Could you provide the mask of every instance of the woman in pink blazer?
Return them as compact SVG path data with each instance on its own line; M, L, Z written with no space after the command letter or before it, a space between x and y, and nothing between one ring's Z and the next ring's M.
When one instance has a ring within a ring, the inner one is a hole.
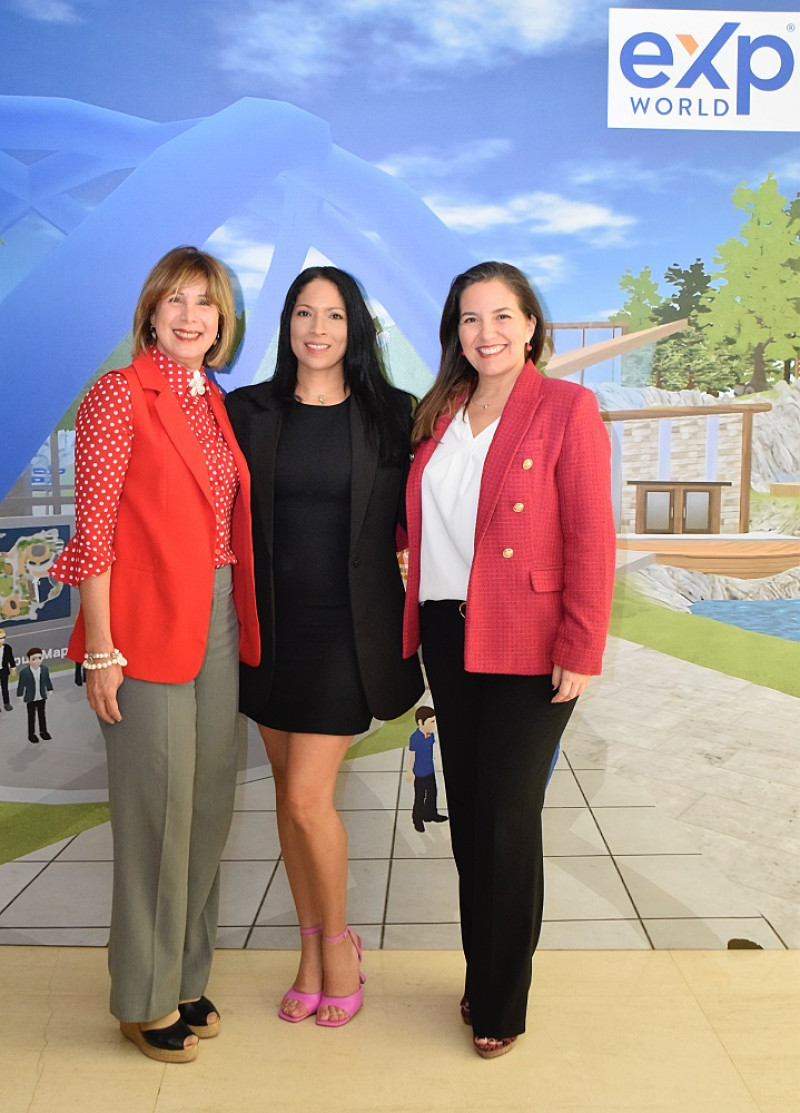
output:
M436 710L459 888L462 941L467 965L461 1016L473 1029L476 1052L486 1059L507 1053L524 1029L532 959L541 929L543 902L541 812L547 778L557 743L590 676L600 672L610 610L615 558L615 535L610 494L610 443L592 393L577 384L547 379L535 368L544 344L543 312L524 274L509 264L490 262L475 266L453 280L439 328L443 355L437 382L418 407L407 496L409 565L404 637L404 654L413 655L420 643Z

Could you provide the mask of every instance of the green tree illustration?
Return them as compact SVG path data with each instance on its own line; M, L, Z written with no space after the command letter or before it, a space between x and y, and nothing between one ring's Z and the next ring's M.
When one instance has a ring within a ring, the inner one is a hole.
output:
M660 294L658 285L653 281L651 268L647 266L636 276L629 269L624 273L619 282L620 288L629 295L622 308L610 320L615 323L623 324L628 332L636 332L652 326L655 322L654 311L661 306L663 300Z
M699 313L707 311L701 300L710 287L711 277L706 273L702 260L698 258L689 268L681 268L678 263L672 264L665 273L664 278L667 283L675 288L674 292L664 301L653 309L652 317L659 324L665 324L678 320L690 318Z
M701 259L697 258L687 269L673 263L665 272L664 280L675 289L653 312L654 318L660 325L687 318L690 324L685 330L658 343L653 353L650 380L656 387L669 390L696 389L716 395L740 385L749 374L749 363L746 358L734 350L730 342L715 345L701 327L702 315L709 312L707 304L711 280Z
M658 343L653 354L651 370L651 381L653 385L666 390L696 389L716 395L735 388L744 382L749 374L751 363L747 356L737 352L731 343L713 346L705 333L690 318L690 324L685 330Z
M770 174L755 190L739 185L732 196L734 205L749 215L740 230L740 238L729 239L719 247L715 260L720 269L712 275L712 282L718 282L703 299L708 311L702 323L703 332L716 349L727 344L750 360L751 370L747 390L765 391L784 361L796 359L800 326L800 225L795 206L787 207L785 198L780 195L774 175Z

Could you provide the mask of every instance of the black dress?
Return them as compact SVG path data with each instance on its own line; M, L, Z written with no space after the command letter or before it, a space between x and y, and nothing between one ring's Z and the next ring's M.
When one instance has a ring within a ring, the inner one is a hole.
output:
M293 402L285 410L275 460L274 507L275 669L268 701L252 717L266 726L283 731L345 735L366 731L372 719L359 673L355 647L348 584L348 554L350 527L351 461L348 400L336 406L314 406Z
M406 712L423 693L424 686L418 657L402 658L402 628L405 593L395 550L395 530L402 516L409 456L403 451L383 460L356 395L337 407L307 407L284 398L272 380L233 390L226 398L229 416L250 470L256 588L262 657L258 666L240 666L240 710L260 724L299 732L351 734L367 729L371 718L388 721ZM412 398L394 389L388 401L411 436Z

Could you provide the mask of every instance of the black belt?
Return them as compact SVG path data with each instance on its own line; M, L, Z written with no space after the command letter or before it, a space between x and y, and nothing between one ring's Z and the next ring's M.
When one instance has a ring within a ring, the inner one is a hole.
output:
M466 619L466 601L462 600L448 600L425 600L420 603L420 607L435 607L451 609L455 607L458 611L462 618Z

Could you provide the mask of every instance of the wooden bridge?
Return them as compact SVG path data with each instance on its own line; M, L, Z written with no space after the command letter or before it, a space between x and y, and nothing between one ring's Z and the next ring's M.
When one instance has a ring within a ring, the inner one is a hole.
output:
M656 563L713 574L744 579L765 578L800 565L800 538L734 537L719 535L713 537L648 535L647 537L619 537L617 543L620 550L652 553Z

